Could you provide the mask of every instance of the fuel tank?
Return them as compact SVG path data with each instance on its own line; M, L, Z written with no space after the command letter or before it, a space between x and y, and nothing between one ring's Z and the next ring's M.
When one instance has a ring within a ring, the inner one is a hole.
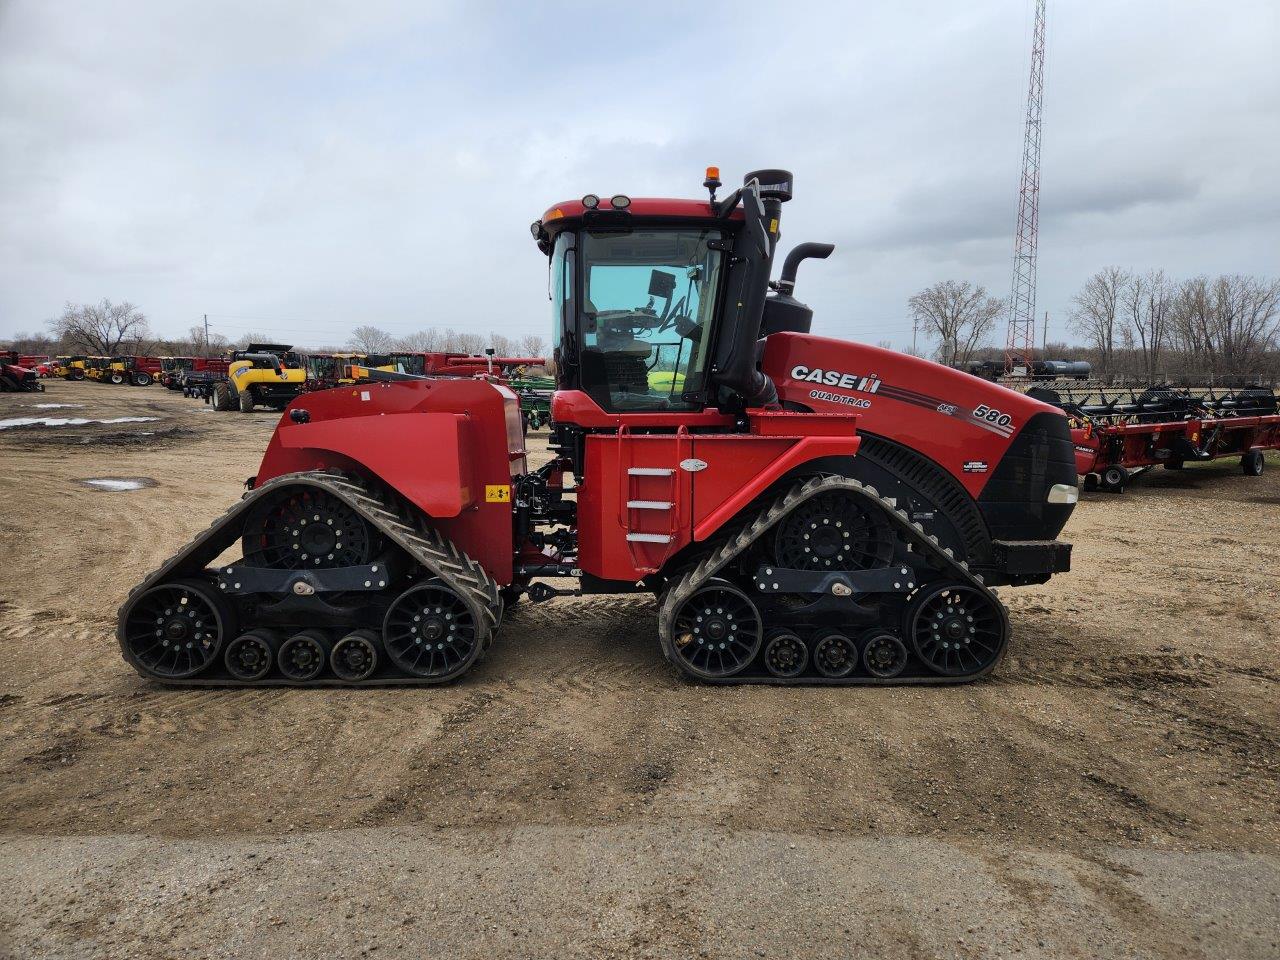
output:
M781 331L766 338L761 369L773 379L783 405L792 409L857 412L859 434L881 438L895 447L907 449L952 479L977 504L991 540L1053 540L1067 521L1076 499L1076 472L1074 450L1068 420L1061 410L983 379L920 358L859 343Z

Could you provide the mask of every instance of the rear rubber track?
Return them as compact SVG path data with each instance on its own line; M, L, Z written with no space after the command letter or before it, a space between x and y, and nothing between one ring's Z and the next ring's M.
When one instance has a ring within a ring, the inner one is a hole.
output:
M497 584L481 566L453 543L422 521L421 515L392 494L376 490L362 480L336 471L310 471L279 476L250 492L212 523L210 527L136 585L118 611L119 625L117 633L124 660L146 678L173 685L192 686L361 686L392 684L428 685L457 679L437 680L405 674L351 682L329 675L313 681L297 682L274 676L258 681L240 681L225 675L176 679L157 677L138 668L125 646L124 618L134 599L149 588L182 577L199 576L211 579L217 573L206 569L224 550L241 540L244 521L259 501L288 487L306 487L328 493L348 505L427 573L425 579L439 579L465 601L480 631L481 650L472 667L482 659L502 619L503 605ZM257 624L241 623L236 632L255 628ZM226 635L221 639L221 651L233 637Z

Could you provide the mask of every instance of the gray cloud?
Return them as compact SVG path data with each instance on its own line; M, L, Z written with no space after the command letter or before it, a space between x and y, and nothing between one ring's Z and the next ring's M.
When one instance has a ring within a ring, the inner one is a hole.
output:
M1003 1L882 5L658 3L627 11L578 2L531 5L465 2L117 3L76 7L21 0L0 5L0 335L37 327L67 299L128 298L146 307L160 331L178 333L205 311L231 337L250 329L302 342L333 341L365 321L403 332L434 323L521 333L545 328L545 264L528 241L527 224L555 201L589 192L697 196L703 165L717 162L729 177L759 166L786 165L798 174L798 196L785 213L784 243L827 238L840 246L834 259L807 267L801 285L826 333L872 339L909 337L905 298L925 284L948 277L977 280L1002 295L1009 282L1029 26L1026 9ZM1185 272L1274 272L1280 255L1274 158L1280 145L1280 71L1272 51L1278 12L1267 0L1237 3L1228 14L1195 2L1080 3L1051 4L1043 170L1040 304L1058 314L1089 271L1113 262Z

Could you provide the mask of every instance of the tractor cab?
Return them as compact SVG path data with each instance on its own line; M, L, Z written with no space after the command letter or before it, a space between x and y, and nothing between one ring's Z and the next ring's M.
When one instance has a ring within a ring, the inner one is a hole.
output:
M580 391L605 413L697 412L711 406L730 411L777 401L771 382L757 371L756 340L769 326L766 308L782 203L792 198L792 176L784 170L760 170L747 175L743 187L718 202L718 170L708 168L709 200L633 199L619 194L606 201L592 194L553 207L530 228L541 250L549 256L553 335L559 390ZM810 244L807 256L826 256L828 246Z
M298 356L290 345L249 343L244 350L232 351L229 358L231 362L248 361L252 369L274 369L278 367L286 369L302 369L302 364Z

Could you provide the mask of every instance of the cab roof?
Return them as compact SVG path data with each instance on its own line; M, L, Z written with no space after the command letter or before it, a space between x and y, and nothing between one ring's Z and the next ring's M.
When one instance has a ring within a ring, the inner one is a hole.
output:
M640 217L718 220L715 211L709 200L699 200L664 198L633 198L625 209L633 216ZM544 213L541 219L543 226L553 230L556 220L581 218L588 210L580 198L555 204ZM744 219L743 209L738 205L728 216L729 220L739 221ZM602 197L597 209L603 212L611 210L609 198Z

